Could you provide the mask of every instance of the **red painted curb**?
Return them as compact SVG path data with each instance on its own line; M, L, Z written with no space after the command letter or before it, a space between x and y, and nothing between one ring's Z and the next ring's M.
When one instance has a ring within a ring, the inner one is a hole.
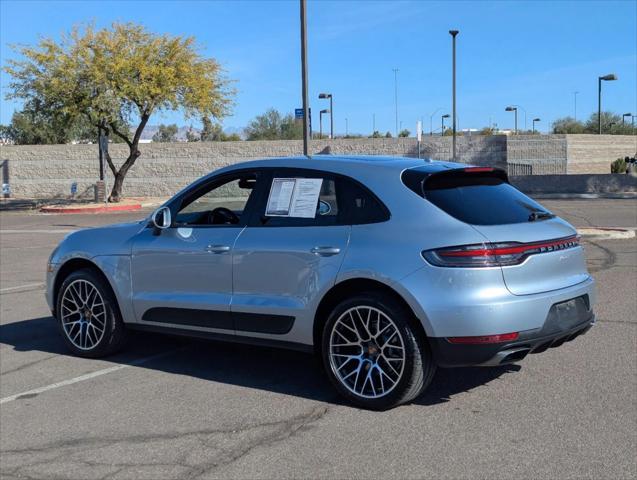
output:
M140 210L143 206L140 204L127 204L125 205L116 205L94 206L79 207L73 206L74 207L64 206L46 206L41 208L39 212L46 213L71 214L94 213L126 212Z

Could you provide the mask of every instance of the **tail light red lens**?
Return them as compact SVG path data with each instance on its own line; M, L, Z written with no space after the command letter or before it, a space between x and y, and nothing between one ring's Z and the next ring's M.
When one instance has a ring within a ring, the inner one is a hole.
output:
M572 248L579 246L579 235L564 238L539 242L526 243L514 242L475 244L424 251L422 252L423 258L433 265L444 267L491 267L517 265L523 263L527 256Z
M517 340L519 337L519 332L513 332L511 333L501 334L481 336L459 337L449 337L448 340L450 343L459 344L486 344L501 343L513 341Z

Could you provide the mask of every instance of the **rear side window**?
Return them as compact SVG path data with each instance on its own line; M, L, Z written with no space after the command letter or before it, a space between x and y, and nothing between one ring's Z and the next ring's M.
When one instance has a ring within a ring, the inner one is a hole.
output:
M477 225L496 225L520 223L528 222L532 213L536 212L546 212L545 208L509 184L503 172L465 172L461 170L453 170L442 173L421 176L421 182L416 182L413 173L404 183L436 206L455 218L466 223Z
M342 178L341 181L343 185L343 194L344 206L347 210L349 223L354 225L361 224L379 223L389 220L390 216L387 207L380 202L369 190L352 181Z

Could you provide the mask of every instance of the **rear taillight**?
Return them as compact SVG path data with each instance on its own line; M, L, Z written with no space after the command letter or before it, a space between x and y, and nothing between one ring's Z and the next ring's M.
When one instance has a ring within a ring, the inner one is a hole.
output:
M447 339L450 343L459 344L484 344L501 343L513 341L517 340L519 336L519 332L513 332L511 333L500 334L492 335L478 336L462 337L450 337Z
M444 267L491 267L517 265L522 263L530 255L550 252L577 247L579 243L579 235L547 241L528 243L513 242L499 243L489 243L459 246L425 251L421 252L423 256L432 265Z

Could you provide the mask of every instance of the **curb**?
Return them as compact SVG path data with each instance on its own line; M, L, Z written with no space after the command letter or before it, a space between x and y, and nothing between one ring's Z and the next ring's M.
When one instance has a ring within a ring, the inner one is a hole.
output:
M618 239L628 239L635 238L637 230L629 228L597 227L581 227L577 229L578 234L584 237L609 240Z
M132 211L136 211L142 209L142 204L136 203L138 204L113 205L85 206L45 206L39 209L41 213L70 214L95 213L127 212Z

